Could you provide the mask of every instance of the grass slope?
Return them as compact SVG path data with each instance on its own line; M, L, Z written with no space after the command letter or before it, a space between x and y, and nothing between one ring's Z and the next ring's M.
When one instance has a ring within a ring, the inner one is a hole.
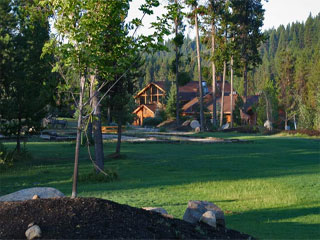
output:
M292 137L248 135L241 135L233 133L217 134L207 133L198 137L209 136L254 140L248 143L216 144L133 144L127 143L123 144L122 151L126 158L106 161L106 166L116 170L120 177L118 181L107 183L79 183L79 195L85 197L98 197L137 207L150 206L160 206L176 217L182 218L188 200L207 200L215 203L225 211L227 226L263 239L286 239L290 238L305 239L315 239L320 237L320 139L308 139ZM24 188L36 186L54 186L69 196L71 192L71 179L73 168L74 143L32 142L27 145L34 157L32 161L18 163L14 168L0 174L0 195ZM80 174L92 172L92 165L88 159L86 149L82 149L80 163ZM112 153L115 147L114 143L105 143L105 155Z

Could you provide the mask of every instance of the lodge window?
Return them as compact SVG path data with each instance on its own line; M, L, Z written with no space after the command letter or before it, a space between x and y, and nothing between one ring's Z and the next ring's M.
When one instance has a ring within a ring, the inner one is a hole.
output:
M145 97L144 96L140 96L140 105L145 104Z
M163 103L164 98L162 97L164 96L163 92L156 87L154 86L149 87L151 88L146 89L146 91L142 94L141 94L139 99L140 101L139 105L140 104L146 104L159 103Z
M156 95L152 95L152 102L157 102L157 96Z

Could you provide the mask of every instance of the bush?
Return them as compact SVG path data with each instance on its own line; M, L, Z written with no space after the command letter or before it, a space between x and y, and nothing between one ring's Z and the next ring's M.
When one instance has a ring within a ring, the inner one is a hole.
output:
M32 159L32 156L26 148L26 147L21 148L20 153L18 153L15 149L10 151L1 143L0 144L0 168L4 169L13 166L15 162L21 161L28 160Z
M251 133L256 134L254 133L259 133L259 128L257 126L253 126L247 125L245 126L239 127L235 130L237 130L237 132L242 133Z
M158 117L159 118L155 117L156 118L147 117L149 118L145 118L143 121L143 125L144 127L147 126L154 127L161 123L162 121L162 119Z
M159 132L167 132L167 129L166 128L162 126L162 127L159 128Z
M118 180L118 174L116 171L110 170L106 169L108 170L104 170L104 171L107 175L100 173L97 174L95 170L94 170L91 172L84 174L79 174L78 178L79 182L111 182L116 180L117 178Z
M1 168L5 168L13 166L13 153L12 151L8 151L8 150L1 142L0 144L0 166Z

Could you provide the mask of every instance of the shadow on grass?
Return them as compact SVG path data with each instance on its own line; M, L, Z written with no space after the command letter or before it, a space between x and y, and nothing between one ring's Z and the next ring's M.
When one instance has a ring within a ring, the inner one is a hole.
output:
M310 208L278 208L264 209L252 211L242 212L244 213L230 215L226 217L227 225L231 224L231 227L251 234L256 237L266 239L276 239L274 238L283 239L318 239L320 235L320 224L318 223L307 224L302 222L299 222L299 218L304 218L310 215L320 215L320 207L312 207ZM243 224L243 219L245 219L246 225ZM252 228L253 225L256 228ZM277 233L276 235L273 233Z
M246 179L268 178L286 176L296 176L306 174L315 174L319 168L319 145L312 140L293 138L256 138L253 144L226 144L222 145L208 144L195 145L189 144L137 144L123 143L121 152L126 155L126 159L107 160L104 165L108 168L116 169L119 175L119 181L113 183L99 184L90 184L91 190L96 191L124 190L128 189L145 188L156 186L166 186L211 181L237 180ZM34 186L35 182L39 182L43 185L55 186L64 190L69 187L73 170L73 161L74 147L69 143L30 143L29 148L35 159L30 163L19 163L15 169L1 177L0 194L11 192L22 188ZM92 165L88 159L86 149L82 147L79 169L80 173L91 171ZM115 144L107 144L105 148L105 156L113 152Z

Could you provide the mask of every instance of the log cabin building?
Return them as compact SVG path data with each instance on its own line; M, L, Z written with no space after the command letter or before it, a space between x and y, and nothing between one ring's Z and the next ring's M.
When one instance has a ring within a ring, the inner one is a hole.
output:
M134 96L135 102L139 105L133 112L136 116L135 120L133 124L136 125L142 125L145 118L150 117L155 117L156 110L164 107L165 101L168 91L167 92L168 87L165 86L165 82L151 82ZM199 94L199 83L196 81L192 81L184 85L179 87L179 100L182 107L189 102L193 100L198 98ZM211 87L207 87L203 83L204 93L206 95L213 90ZM217 96L221 96L221 82L217 82ZM230 92L230 84L226 81L225 89Z
M155 117L157 109L165 108L165 103L167 92L168 86L166 87L164 82L151 82L134 96L135 102L139 105L133 112L136 116L133 124L138 126L143 124L143 120L148 117ZM199 94L199 83L196 81L192 81L184 85L179 87L179 100L182 107L182 115L197 116L198 114L199 104L198 100ZM231 112L230 107L230 100L231 88L230 84L226 80L225 85L224 110L228 123L230 119ZM204 106L206 110L212 113L213 106L212 105L212 87L207 87L205 83L203 83L204 97ZM217 99L217 105L219 105L221 101L221 96L222 82L218 80L217 85L216 97ZM237 97L238 96L236 92L233 92L234 95L233 100L233 107L235 106L235 102ZM245 112L244 114L245 117L249 118ZM249 109L249 105L245 107Z

